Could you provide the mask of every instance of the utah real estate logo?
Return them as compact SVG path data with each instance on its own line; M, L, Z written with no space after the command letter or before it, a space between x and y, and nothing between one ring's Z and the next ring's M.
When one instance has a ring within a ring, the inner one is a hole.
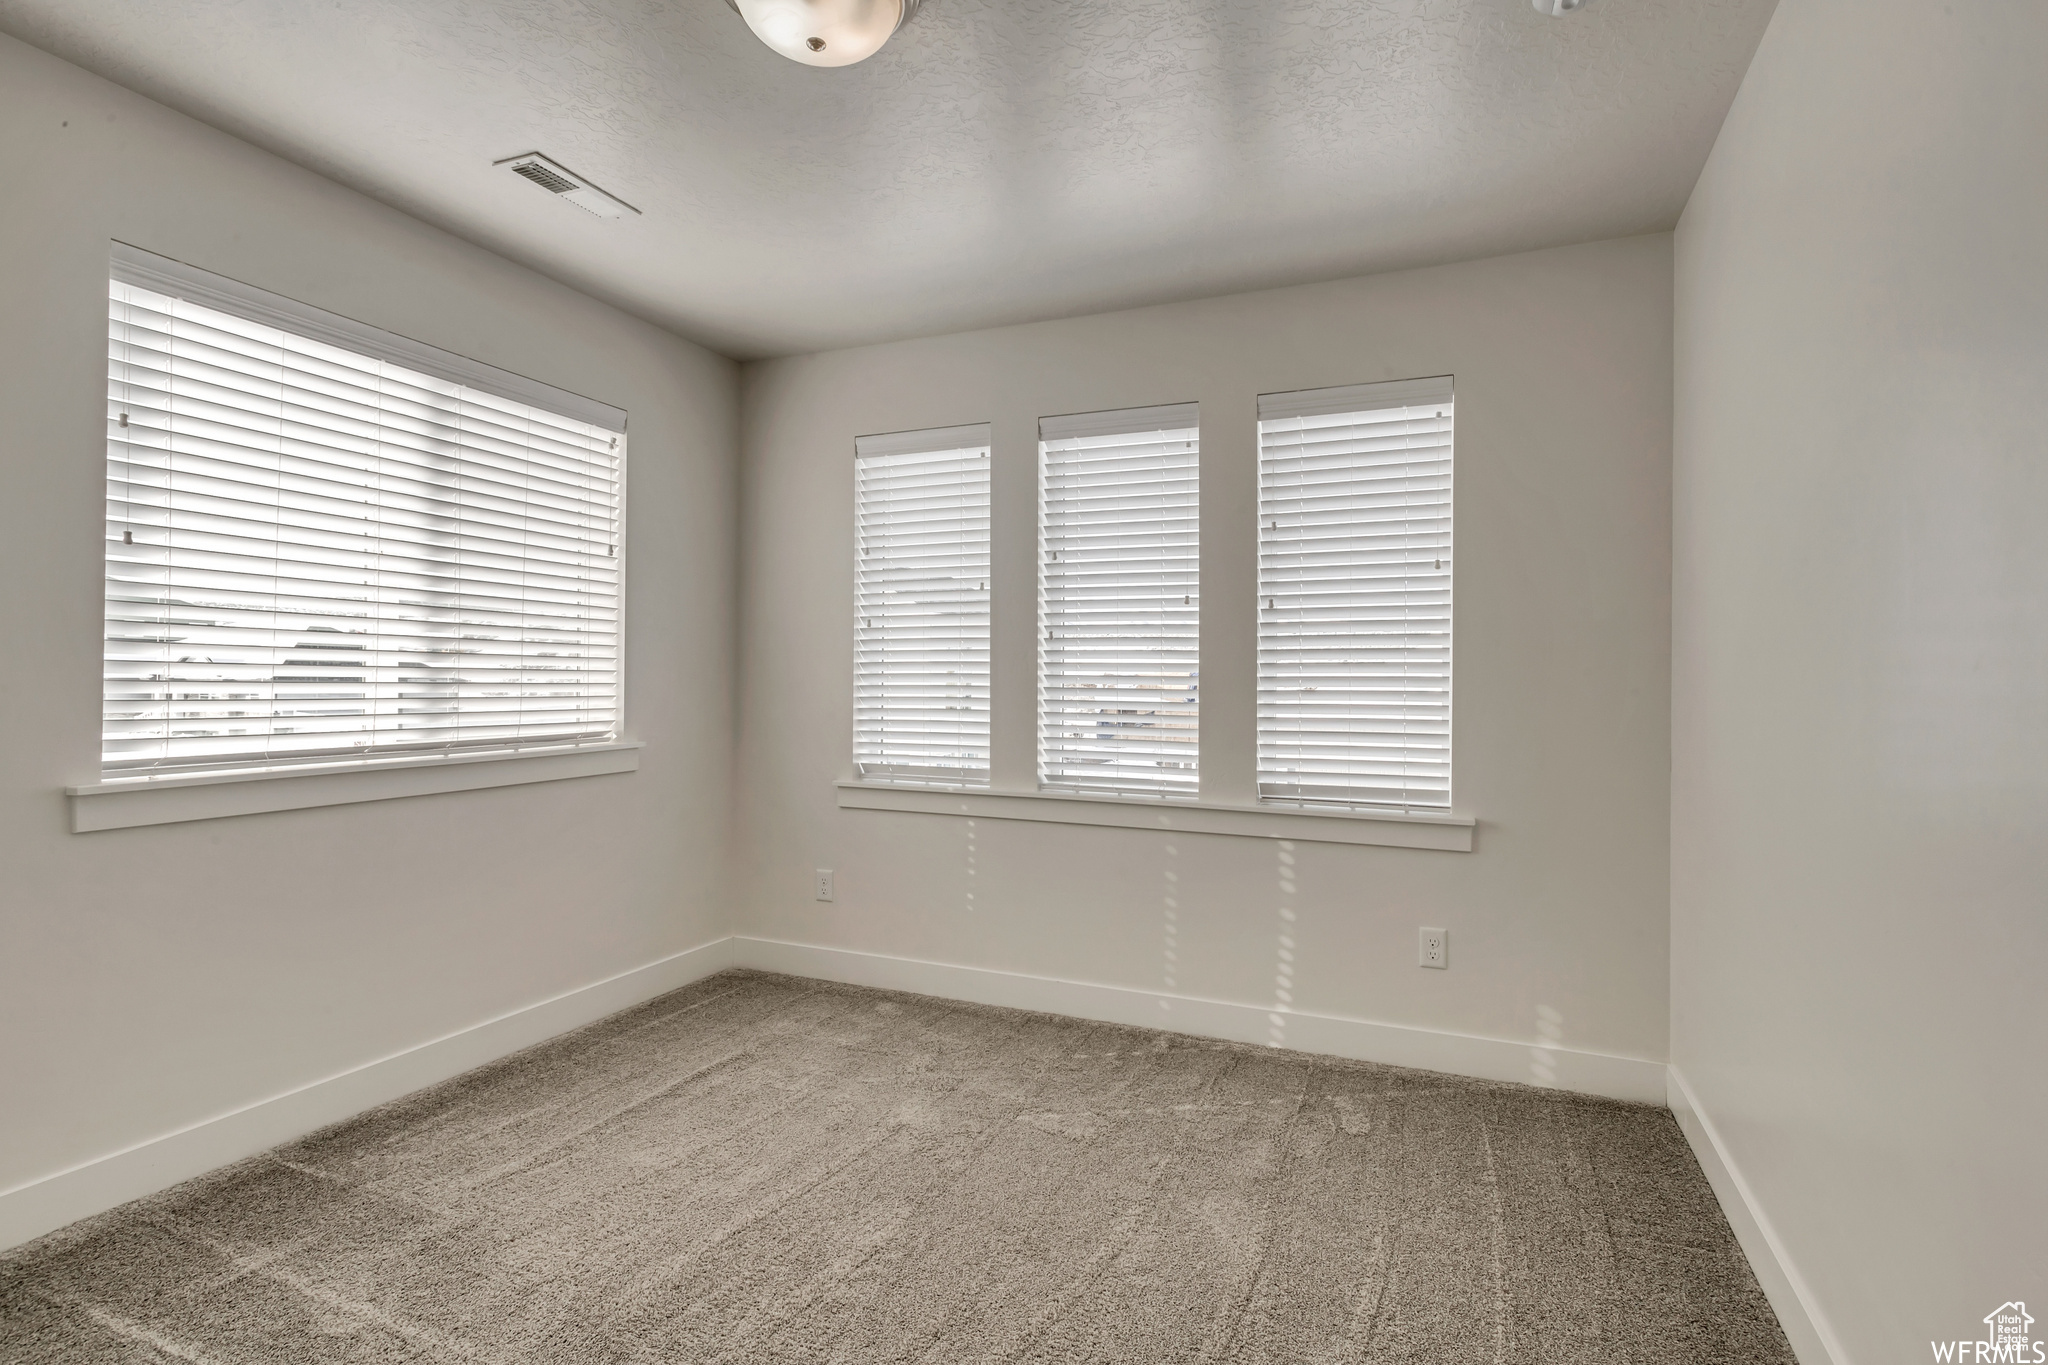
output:
M2033 1321L2023 1302L2011 1300L1984 1317L1987 1340L1959 1340L1930 1342L1936 1362L1953 1362L1957 1365L1990 1365L2012 1361L2020 1365L2041 1365L2048 1360L2048 1341L2030 1343L2030 1327Z

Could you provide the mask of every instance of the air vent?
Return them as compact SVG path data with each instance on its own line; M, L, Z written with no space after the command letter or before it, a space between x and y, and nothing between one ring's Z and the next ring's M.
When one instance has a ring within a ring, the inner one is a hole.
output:
M596 216L618 219L629 213L638 215L640 210L609 194L552 160L537 153L529 153L496 163L565 201Z
M522 176L554 193L563 193L579 188L575 182L553 172L543 165L531 161L513 167L514 173Z

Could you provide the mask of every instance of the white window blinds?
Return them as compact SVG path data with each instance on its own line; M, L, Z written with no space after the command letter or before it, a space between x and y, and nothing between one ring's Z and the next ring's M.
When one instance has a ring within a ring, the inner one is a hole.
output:
M957 786L987 786L989 778L989 554L990 440L986 425L860 438L856 448L857 554L855 746L856 772L866 780Z
M110 291L103 765L111 777L574 745L615 739L619 710L619 510L623 415L566 394L554 407L513 397L553 393L509 374L498 392L451 376L499 374L449 355L444 372L428 372L441 352L134 252L117 259Z
M1042 420L1040 754L1041 784L1048 789L1194 798L1197 794L1198 720L1198 418L1196 404Z
M1260 403L1260 576L1258 682L1258 761L1260 792L1265 799L1442 808L1450 804L1452 454L1452 380L1440 378L1261 396Z

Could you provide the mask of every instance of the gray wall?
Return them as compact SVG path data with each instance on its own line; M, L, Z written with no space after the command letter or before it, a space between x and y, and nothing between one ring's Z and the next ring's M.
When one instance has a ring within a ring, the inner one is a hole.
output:
M1533 1043L1545 1016L1562 1045L1661 1061L1666 1045L1670 237L1651 236L1432 269L758 363L744 371L742 869L745 931L775 939L1265 1006L1275 1001L1280 853L1271 841L837 809L833 782L850 773L854 439L856 435L982 421L994 423L996 783L1031 785L1035 428L1039 416L1195 400L1203 416L1204 796L1245 801L1252 795L1256 394L1445 373L1457 380L1456 803L1482 820L1474 854L1302 843L1296 850L1294 1009ZM1414 965L1418 925L1452 929L1451 971ZM1178 959L1166 955L1161 895L1178 869ZM812 900L811 870L837 869L837 903Z
M0 309L0 715L0 1190L36 1179L724 935L735 497L734 369L727 361L2 36L0 43ZM97 780L104 494L105 296L109 239L119 239L625 408L631 412L629 730L649 744L637 774L87 835L69 834L62 786Z
M1678 232L1673 847L1673 1056L1852 1361L1923 1359L1930 1339L1982 1336L1982 1317L2009 1299L2043 1295L2048 1211L2048 1039L2041 990L2048 945L2048 383L2048 183L2040 160L2048 117L2048 7L2031 0L1931 6L1906 0L1787 0L1778 11Z

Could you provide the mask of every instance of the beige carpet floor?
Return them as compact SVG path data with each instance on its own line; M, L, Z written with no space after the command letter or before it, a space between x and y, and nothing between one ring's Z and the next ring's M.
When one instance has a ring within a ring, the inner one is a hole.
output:
M756 973L726 973L269 1153L72 1227L0 1258L0 1361L21 1365L165 1362L499 1362L1115 1362L1459 1362L1790 1365L1792 1355L1671 1116L1661 1109Z

